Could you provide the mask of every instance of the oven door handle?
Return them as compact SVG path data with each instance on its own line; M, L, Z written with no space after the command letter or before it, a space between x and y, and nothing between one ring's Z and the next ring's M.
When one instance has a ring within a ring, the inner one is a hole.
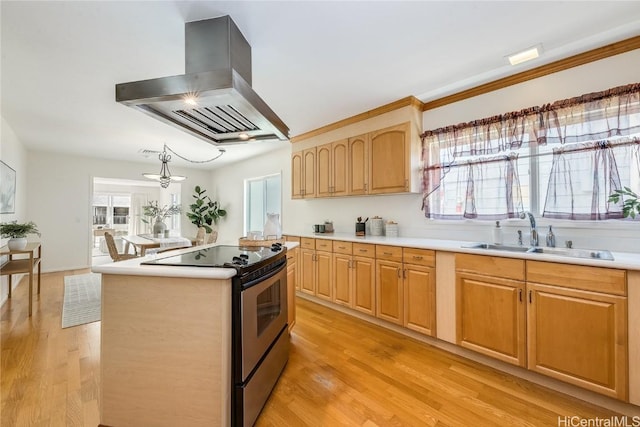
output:
M241 285L242 290L245 290L254 286L276 275L286 268L286 261L281 264L281 266L271 271L265 275L257 278Z

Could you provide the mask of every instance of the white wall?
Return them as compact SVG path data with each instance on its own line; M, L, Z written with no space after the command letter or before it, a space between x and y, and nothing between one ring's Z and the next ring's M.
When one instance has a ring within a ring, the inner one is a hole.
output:
M29 168L27 180L27 218L37 224L42 234L41 238L43 253L42 268L44 272L83 268L91 266L90 249L94 238L90 232L92 219L91 200L93 177L128 179L140 179L141 173L149 169L150 164L107 160L41 151L30 151L28 155ZM186 211L195 185L204 185L211 181L211 171L173 167L171 172L188 177L182 184L182 197L183 211ZM195 237L196 229L183 214L181 226L183 235Z
M491 240L493 222L475 221L470 220L462 222L438 221L426 219L421 210L422 198L420 194L352 197L329 199L290 200L290 179L290 148L215 170L213 174L214 188L223 204L229 207L229 215L221 229L221 241L232 244L242 234L243 180L283 171L283 231L289 234L310 234L312 224L332 219L337 232L353 232L356 218L379 216L399 222L399 236L405 236L462 240ZM640 67L640 50L631 52L585 65L425 112L423 118L425 130L472 120L533 106L639 81L637 71ZM603 222L591 223L539 219L541 234L550 223L554 226L557 241L560 246L566 240L572 240L575 247L603 248L617 251L640 252L640 223ZM520 220L503 221L506 243L516 243L517 229L528 230L528 221Z
M26 179L28 170L27 155L27 151L12 129L2 116L0 119L0 158L3 162L16 171L16 188L15 213L9 214L0 214L0 222L7 222L16 220L19 222L25 222L29 220L26 215L27 197L27 190ZM8 278L5 276L0 276L0 306L7 299L8 287ZM0 246L4 246L9 239L0 239ZM1 264L6 257L3 257L0 261ZM16 279L14 286L18 283Z

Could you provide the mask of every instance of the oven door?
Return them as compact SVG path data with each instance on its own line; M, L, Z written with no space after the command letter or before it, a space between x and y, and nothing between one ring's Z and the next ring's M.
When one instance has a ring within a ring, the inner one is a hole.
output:
M287 319L287 296L286 263L279 270L258 281L245 286L241 293L240 303L241 319L240 325L242 345L242 382L244 382L253 370L286 325Z

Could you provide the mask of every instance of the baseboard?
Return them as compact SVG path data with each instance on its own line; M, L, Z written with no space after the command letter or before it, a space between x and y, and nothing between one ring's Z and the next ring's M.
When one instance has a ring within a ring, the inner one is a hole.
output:
M436 338L423 335L416 332L354 310L316 297L296 290L296 296L329 308L349 315L433 346L448 352L465 358L500 371L567 395L627 416L640 417L640 406L627 403L580 388L517 366L512 365L483 355Z

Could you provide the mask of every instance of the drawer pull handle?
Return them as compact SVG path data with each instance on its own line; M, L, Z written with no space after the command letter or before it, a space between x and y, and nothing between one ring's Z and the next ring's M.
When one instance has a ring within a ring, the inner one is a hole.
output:
M413 258L417 260L422 260L423 258L423 256L418 256L414 255Z
M344 246L338 246L339 249L346 249L346 247Z
M366 249L359 249L359 252L364 253L368 252L368 250Z
M383 252L384 255L391 256L394 254L390 252Z

